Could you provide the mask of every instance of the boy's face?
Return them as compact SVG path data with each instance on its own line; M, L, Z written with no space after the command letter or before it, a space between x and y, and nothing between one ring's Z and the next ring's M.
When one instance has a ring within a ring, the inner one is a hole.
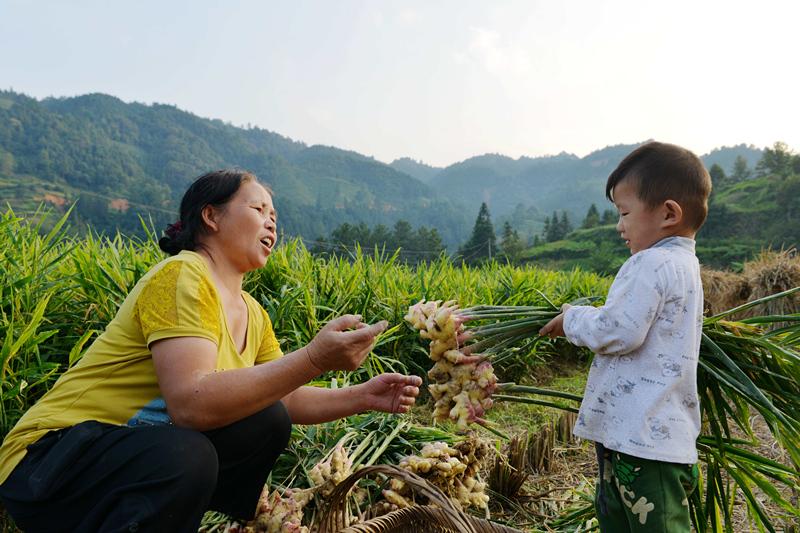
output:
M648 248L669 234L664 227L664 214L661 209L648 207L637 195L636 185L629 179L624 179L612 189L612 196L620 217L616 228L633 254Z

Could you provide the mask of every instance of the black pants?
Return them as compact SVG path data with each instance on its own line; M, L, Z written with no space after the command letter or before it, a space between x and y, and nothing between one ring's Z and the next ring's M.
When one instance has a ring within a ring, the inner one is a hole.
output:
M0 487L0 499L19 527L28 533L154 531L196 533L205 510L217 510L241 519L252 519L261 490L272 467L287 445L291 430L291 421L283 404L279 402L260 412L223 428L202 432L170 426L118 426L91 421L48 434L28 448L28 454Z

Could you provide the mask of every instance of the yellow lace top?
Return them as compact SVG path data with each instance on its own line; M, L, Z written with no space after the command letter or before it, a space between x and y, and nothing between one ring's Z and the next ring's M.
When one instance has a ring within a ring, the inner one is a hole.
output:
M229 332L222 305L206 264L200 255L189 251L184 251L154 266L134 287L103 334L96 339L79 362L61 376L52 389L28 410L8 435L0 448L0 484L4 481L26 453L26 447L36 441L49 431L65 428L87 420L93 420L120 425L171 424L158 384L149 347L152 342L167 338L192 336L206 338L215 343L218 349L217 370L221 371L252 366L278 358L282 354L268 315L255 299L243 291L242 296L249 310L245 349L239 353Z

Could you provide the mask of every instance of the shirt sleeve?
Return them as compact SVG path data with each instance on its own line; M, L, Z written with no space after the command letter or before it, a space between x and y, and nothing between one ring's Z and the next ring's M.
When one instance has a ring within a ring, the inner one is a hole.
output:
M614 356L626 354L642 345L661 306L666 288L660 267L661 255L650 251L643 251L630 258L620 271L610 289L605 305L600 307L584 306L574 306L567 310L564 317L564 329L567 339L575 345L589 347L595 354Z
M136 312L143 335L148 345L158 340L175 337L199 337L208 339L218 345L221 332L219 306L217 294L211 282L201 268L188 261L172 261L165 265L151 277L143 288L136 302Z
M264 323L264 327L260 347L256 359L255 364L261 364L281 357L283 354L278 341L275 335L269 314L261 307Z

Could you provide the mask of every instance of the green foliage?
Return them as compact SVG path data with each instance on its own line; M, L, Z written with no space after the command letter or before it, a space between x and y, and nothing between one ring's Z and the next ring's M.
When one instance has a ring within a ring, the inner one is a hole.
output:
M90 235L79 241L67 231L66 223L69 212L56 220L49 231L42 231L49 221L48 213L40 212L35 223L26 222L9 209L0 215L0 261L5 267L0 272L0 330L2 366L0 384L2 399L0 406L0 430L4 436L22 413L51 386L60 373L77 361L85 345L112 319L127 293L144 273L163 256L152 243L117 236L111 239Z
M760 530L776 531L777 518L792 520L800 517L800 508L785 495L800 490L800 401L800 388L797 378L800 373L800 315L796 313L753 317L737 322L725 321L725 317L784 298L800 291L800 286L771 295L704 319L697 377L701 430L697 445L700 461L705 464L707 488L699 487L690 500L690 512L697 531L717 530L721 523L730 531L733 524L730 510L737 492L741 493L750 517ZM501 393L493 396L494 400L551 406L567 411L578 412L574 405L563 401L582 402L581 396L562 391L506 383L498 387ZM500 319L488 327L494 332L538 330L546 309L494 307L483 312ZM760 444L750 415L753 410L759 413L770 430L770 439L788 453L790 466L764 456L753 448ZM760 490L779 511L767 513L763 498L757 496L755 490ZM520 341L510 337L504 351L520 348ZM502 359L502 349L494 360ZM719 518L719 509L724 511L723 519Z
M481 201L486 201L499 222L504 222L503 217L515 215L510 221L527 237L541 232L544 213L565 210L573 220L580 221L593 202L598 206L605 205L605 185L607 177L625 156L638 146L637 144L607 146L580 158L571 154L563 153L553 156L513 159L495 154L488 154L471 158L440 170L433 177L430 183L441 190L446 190L451 198L465 206L469 213L478 209ZM754 146L740 145L716 149L701 158L708 168L717 163L729 175L732 171L736 157L741 156L752 168L761 156L762 151ZM529 228L517 223L519 213L518 204L533 206L543 214L536 217L536 226Z
M714 163L709 170L710 178L711 176L712 185L716 187L720 185L726 181L726 177L724 169L719 165Z
M787 249L800 245L797 228L800 223L800 174L793 169L800 164L800 155L795 155L782 143L776 143L773 148L767 148L757 166L760 177L750 178L746 159L740 155L734 160L731 176L726 175L721 163L713 163L711 170L714 187L710 200L707 220L697 235L697 255L704 265L720 269L735 269L764 249ZM522 260L554 268L568 269L576 266L605 275L613 274L629 255L615 229L616 216L611 209L605 209L599 226L585 227L594 220L594 213L590 207L581 229L565 235L555 212L545 220L544 238L546 245L539 243L521 254ZM720 162L730 155L718 150L714 158Z
M600 225L600 216L596 206L593 202L588 210L586 214L580 228L587 229Z
M706 167L710 169L715 164L719 165L729 177L738 175L738 179L747 179L739 174L742 169L747 170L748 166L753 167L763 155L763 150L752 145L740 144L735 146L718 148L701 157Z
M575 268L595 272L602 275L613 275L629 255L629 251L620 239L613 225L600 225L592 228L575 230L569 235L569 239L540 244L523 252L520 260L547 268L567 270Z
M503 254L507 260L513 263L517 261L524 247L521 239L517 230L513 229L510 223L506 222L503 227L503 230L500 247Z
M0 272L0 372L0 390L2 397L0 404L0 430L4 436L30 404L48 388L66 355L51 349L53 344L62 341L56 335L62 332L57 324L71 317L63 311L71 305L69 295L58 289L64 281L59 268L72 248L71 243L62 241L61 231L65 218L61 219L53 230L40 236L41 225L20 225L20 219L10 210L0 215L0 263L5 266ZM75 320L63 334L74 342L82 324Z
M320 238L315 241L309 250L316 255L325 256L351 256L358 247L368 250L376 250L390 255L396 252L400 261L414 263L431 261L437 258L445 252L445 247L436 228L428 228L421 225L415 232L409 222L404 220L398 220L391 230L380 224L371 229L364 223L353 225L345 223L337 227L328 238Z
M423 299L456 299L465 307L477 305L533 306L607 293L610 279L577 270L567 273L487 262L476 268L453 264L446 257L414 267L398 261L397 256L369 255L357 248L349 258L315 257L297 240L289 240L276 249L265 267L247 276L245 288L267 308L284 352L305 345L325 322L342 313L361 313L366 321L388 320L391 327L381 336L365 365L354 373L335 372L322 377L319 383L356 383L385 370L411 371L423 376L430 365L424 341L402 321L409 305ZM45 231L46 214L35 217L36 223L27 222L7 209L0 217L0 336L1 378L0 429L4 435L27 408L51 386L60 373L78 360L87 345L112 317L125 295L149 268L164 257L157 249L152 229L143 229L146 239L95 236L76 238L66 231L67 215L57 220ZM730 491L723 483L722 472L731 475L744 492L747 505L761 523L769 523L762 506L752 491L758 487L789 514L796 510L771 487L774 482L796 487L797 472L746 451L747 443L731 437L726 414L751 438L748 405L761 413L778 441L790 450L795 461L800 459L797 395L797 317L756 317L732 326L717 315L706 321L704 370L719 380L702 382L705 416L712 417L708 437L697 444L709 468L703 491L692 504L697 522L715 521L716 513L730 502ZM367 462L385 455L390 461L424 440L448 438L444 433L395 423L384 416L366 416L317 428L297 428L297 441L274 474L284 481L301 474L298 465L322 454L324 445L352 433L353 442L364 443L362 456ZM530 360L545 357L554 346L537 345L524 350L510 351L501 364L517 377L531 372ZM615 231L607 226L573 232L587 241L562 241L545 245L555 249L595 242L601 233ZM790 325L762 337L751 333L776 321Z
M484 201L481 206L473 228L471 237L459 250L458 255L459 259L469 264L477 264L487 259L491 260L493 256L498 255L495 231L492 223L487 204Z
M567 212L562 210L560 219L556 211L553 212L552 217L548 217L545 219L543 237L546 242L552 242L564 239L567 235L573 231L573 227L569 220Z
M756 167L756 173L759 177L771 175L783 178L793 174L800 174L800 155L796 155L791 151L786 143L780 142L775 142L772 148L765 149L762 157Z
M751 174L750 170L748 168L748 164L746 159L740 155L735 158L733 170L731 176L731 180L734 182L740 182L745 180L749 178Z
M179 200L191 180L203 173L223 167L242 167L254 172L273 188L283 230L288 234L313 239L345 221L389 225L404 217L436 228L445 244L454 245L465 239L468 219L446 195L439 195L428 186L387 165L356 153L323 146L309 146L258 128L242 129L220 121L200 118L171 106L128 104L108 95L94 94L71 98L36 100L17 93L0 91L0 154L0 175L18 179L24 185L13 195L29 202L37 193L26 186L32 179L61 189L68 206L77 201L75 227L82 227L87 222L96 230L113 236L116 230L141 236L138 217L153 218L161 228L175 219ZM7 191L0 189L0 198L8 202ZM127 202L127 209L115 208L121 201Z
M391 167L397 170L413 177L424 183L430 183L434 178L442 169L437 167L430 166L420 161L417 161L407 157L403 157L394 161L390 164Z
M600 225L616 224L618 220L618 214L612 209L604 209L600 223Z
M304 346L328 320L343 313L361 313L368 322L387 319L391 326L381 337L363 368L353 374L333 373L321 379L357 382L386 370L411 371L424 376L429 364L426 350L415 331L405 326L403 318L409 306L421 299L458 298L465 306L479 303L519 305L542 303L539 291L556 300L606 293L608 280L583 272L554 273L531 267L521 268L489 262L477 268L457 266L445 257L414 267L398 260L398 255L368 254L356 247L351 256L322 258L309 253L299 240L288 240L276 249L265 267L247 277L245 288L268 310L284 352ZM66 229L67 215L55 221L48 232L43 230L50 219L45 212L27 222L8 209L0 215L0 277L0 351L2 366L0 413L0 435L4 436L23 412L51 386L60 373L76 362L89 344L114 316L121 302L142 275L166 256L158 249L152 228L143 228L144 239L90 235L77 238Z
M779 148L766 150L764 159L759 162L760 177L727 183L715 190L710 202L708 219L699 234L698 241L700 246L720 249L725 243L738 242L737 249L743 244L750 244L750 257L764 248L790 248L799 244L797 228L800 223L800 173L780 174L787 171L790 160L800 160L800 156L788 156ZM719 267L729 265L721 258L710 258Z
M501 227L508 221L519 234L521 239L525 242L531 244L534 238L540 237L542 232L545 217L535 205L526 205L518 202L512 211L496 217L497 225Z

